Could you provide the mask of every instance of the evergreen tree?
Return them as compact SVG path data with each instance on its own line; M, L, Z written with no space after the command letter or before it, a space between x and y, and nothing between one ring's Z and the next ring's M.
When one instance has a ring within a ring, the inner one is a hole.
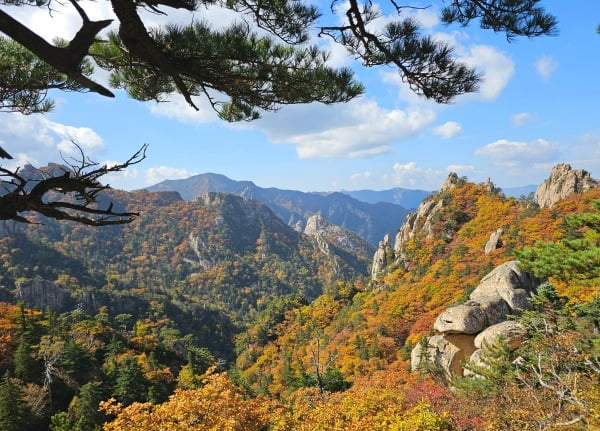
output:
M600 286L600 200L593 202L594 212L590 212L565 216L563 226L566 237L558 242L539 242L533 247L528 247L516 252L523 268L539 277L552 277L564 281L575 281L591 286Z
M33 359L33 349L29 341L27 336L23 335L20 339L13 360L15 376L27 382L35 382L39 380L41 376L41 367L39 363Z
M116 374L115 385L113 389L113 396L121 403L128 405L134 402L145 402L147 398L148 382L144 375L140 366L139 366L135 357L127 356L119 365Z
M29 429L28 427L26 406L24 402L20 388L11 378L7 371L0 383L0 430L5 431L25 431Z
M351 383L347 381L342 373L338 368L334 366L329 366L323 376L323 390L331 392L338 392L343 391L347 389L351 386Z
M72 417L73 425L73 431L93 431L99 429L101 424L104 419L104 415L98 411L100 401L104 399L101 383L97 382L90 382L80 387L78 395L74 397L69 407L68 415Z

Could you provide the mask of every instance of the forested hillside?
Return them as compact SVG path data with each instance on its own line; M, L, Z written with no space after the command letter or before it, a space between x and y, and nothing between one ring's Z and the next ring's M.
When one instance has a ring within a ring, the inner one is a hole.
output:
M197 429L276 430L457 430L596 429L600 426L598 284L600 188L573 194L541 210L531 199L506 198L492 183L476 184L451 176L439 192L431 196L401 228L393 248L389 245L375 281L359 276L362 271L351 266L362 259L344 259L348 252L333 243L341 232L316 219L311 222L316 236L299 235L259 203L224 194L209 194L189 204L174 194L117 192L111 197L126 208L145 207L143 215L132 225L97 229L51 222L23 229L5 225L1 242L3 298L24 297L35 291L61 302L29 278L49 279L69 295L71 307L59 313L29 310L22 305L2 305L0 366L4 375L0 389L0 424L16 424L12 429L92 430L105 421L105 430ZM483 277L504 262L521 258L523 267L550 281L532 299L533 308L516 317L528 340L516 349L508 349L502 337L489 347L482 363L466 366L485 379L447 375L430 362L410 372L410 352L432 334L434 321L448 306L464 303ZM558 250L563 253L560 262L551 260ZM502 231L490 248L490 238Z

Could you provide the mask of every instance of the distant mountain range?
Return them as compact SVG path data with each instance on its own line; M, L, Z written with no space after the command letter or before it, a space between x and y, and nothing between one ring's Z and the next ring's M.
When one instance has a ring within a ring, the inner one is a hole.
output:
M528 185L524 186L508 188L503 188L502 191L506 196L519 198L521 195L527 196L531 193L535 193L537 189L538 185Z
M150 191L176 191L186 200L190 201L202 194L210 192L220 192L229 193L257 200L263 203L287 224L295 226L299 230L303 230L309 217L319 213L330 222L355 232L364 238L372 244L376 244L387 234L393 235L404 220L409 210L395 203L385 202L370 203L361 201L347 194L339 192L323 193L314 192L310 193L272 188L262 188L249 181L234 181L222 175L210 173L206 173L179 180L167 180L147 188Z
M367 189L351 191L342 190L341 192L361 201L374 204L381 202L386 202L399 205L410 210L416 209L424 198L432 193L429 191L417 189L392 188L392 189L377 191Z

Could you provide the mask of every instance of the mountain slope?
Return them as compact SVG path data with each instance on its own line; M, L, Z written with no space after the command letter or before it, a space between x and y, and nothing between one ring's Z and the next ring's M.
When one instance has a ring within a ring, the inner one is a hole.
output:
M224 192L258 200L266 205L286 223L294 226L298 221L304 226L309 217L319 213L333 223L353 231L374 244L387 233L393 234L408 212L405 208L388 202L370 203L362 202L342 193L311 193L273 188L262 188L249 181L234 181L222 175L207 173L180 180L167 180L147 188L150 191L177 191L186 200L192 200L199 195L208 192Z
M185 202L174 192L163 193L114 191L107 197L118 207L141 211L140 217L129 225L92 228L80 224L43 220L44 226L5 225L0 234L0 255L4 259L0 271L0 298L14 298L18 286L25 279L39 278L55 282L68 293L63 301L57 295L59 291L51 287L43 287L39 308L56 305L56 311L63 311L80 303L85 311L94 314L103 306L107 306L111 314L131 314L137 319L153 315L164 315L177 323L177 328L183 333L193 332L199 344L217 352L220 357L232 359L232 334L249 321L271 301L285 295L295 295L304 301L314 299L330 283L367 274L367 253L356 255L333 245L324 253L317 242L282 222L270 209L258 202L233 195L214 193L203 195L194 202Z
M299 306L287 313L287 318L277 326L277 336L264 345L255 341L258 327L251 328L241 340L253 347L243 351L238 357L237 363L249 388L260 393L286 394L299 386L315 384L305 378L315 367L313 363L316 354L350 381L389 367L401 368L410 351L422 336L429 334L437 316L450 304L464 302L478 282L495 267L509 260L515 259L514 250L541 241L554 241L562 237L563 215L591 211L593 201L600 198L600 187L583 194L575 194L548 209L540 209L528 202L520 202L491 190L484 184L472 184L456 178L429 199L418 211L422 216L408 219L398 235L395 249L389 249L387 267L378 280L369 284L362 280L333 286L308 306ZM592 286L553 280L560 292L578 300L591 300L594 293ZM484 248L489 239L500 227L504 232L496 247L486 254Z

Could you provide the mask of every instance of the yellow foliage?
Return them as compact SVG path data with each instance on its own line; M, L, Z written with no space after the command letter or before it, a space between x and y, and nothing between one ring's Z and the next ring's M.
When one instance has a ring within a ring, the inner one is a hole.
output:
M242 390L234 386L225 374L210 374L205 378L203 387L192 390L185 390L177 389L167 402L157 405L153 405L149 403L135 403L125 408L113 399L101 403L101 409L107 414L117 416L114 420L104 425L104 431L238 431L258 431L265 428L269 422L269 416L281 408L275 402L260 398L246 400Z

